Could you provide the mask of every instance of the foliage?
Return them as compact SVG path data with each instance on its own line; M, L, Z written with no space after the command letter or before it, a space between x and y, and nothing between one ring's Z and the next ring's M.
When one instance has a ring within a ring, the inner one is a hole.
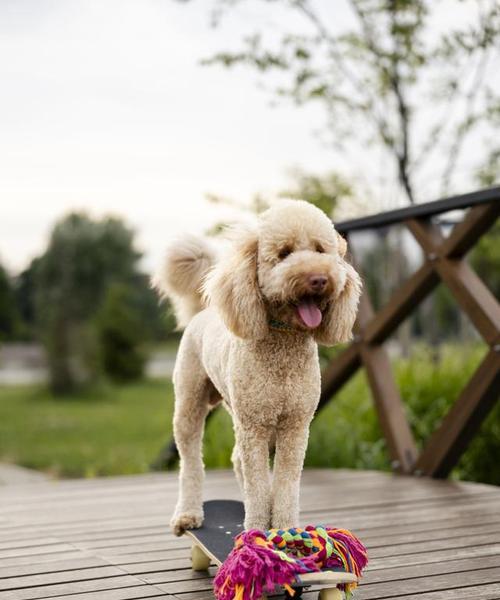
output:
M500 299L500 221L498 221L488 233L482 237L471 253L470 260L471 264L477 273L490 288L493 294Z
M98 338L92 318L103 301L106 290L113 282L130 282L137 271L137 262L140 256L133 246L133 233L118 218L106 218L100 221L94 221L84 214L72 213L57 224L52 233L48 248L37 264L36 273L36 312L39 329L48 353L51 387L55 393L66 393L94 382L99 374Z
M127 381L140 378L143 374L145 362L145 356L141 346L143 339L142 324L133 303L134 297L133 289L119 283L113 283L107 290L103 303L98 313L96 320L101 351L101 359L104 370L111 378L117 381Z
M0 387L0 460L15 463L62 477L92 477L106 475L147 472L165 439L171 434L173 392L171 384L164 380L156 380L123 385L108 385L96 390L56 398L46 390L31 386Z
M322 105L336 147L353 153L372 145L372 164L380 164L380 149L391 162L394 181L411 203L416 199L416 190L428 181L428 173L440 171L441 195L446 195L457 175L461 152L466 142L480 135L482 150L477 152L477 170L483 170L499 152L497 131L500 126L500 92L493 84L500 63L496 51L500 37L500 5L494 0L469 4L455 1L455 10L464 12L465 18L441 31L439 25L440 3L421 0L345 0L355 25L343 31L336 30L338 3L319 3L312 0L261 0L262 18L270 16L289 24L287 31L281 26L261 27L245 36L240 49L220 51L203 62L228 67L243 65L262 73L274 72L277 94L301 104L313 102ZM243 9L244 0L213 0L212 18L214 25L220 25L222 18Z
M19 274L15 279L14 288L16 305L20 315L21 327L18 338L24 340L32 340L36 338L36 317L35 296L36 274L40 259L36 258L31 261L28 267Z
M334 171L331 171L322 175L308 173L299 169L297 169L291 172L293 186L280 192L280 196L305 200L313 204L322 210L331 217L337 204L340 199L349 198L354 194L351 186L347 181Z
M403 237L405 233L402 229L394 227L388 230L354 233L352 237L352 244L356 251L356 258L363 276L363 283L374 306L378 308L387 302L393 291L410 275L411 270L407 254L404 250L404 241ZM364 236L362 240L354 236Z
M14 338L17 332L19 325L19 314L16 306L13 286L9 276L5 269L0 264L0 342Z
M481 345L469 348L454 345L445 348L439 362L435 364L428 349L419 348L416 354L416 362L405 361L399 365L398 376L402 394L408 408L408 416L417 441L421 445L434 430L453 403L479 364L486 351ZM500 404L495 407L483 424L480 431L470 445L453 474L458 478L500 485L500 473L497 462L494 458L500 455Z
M277 192L273 197L298 199L305 200L315 205L332 218L339 202L346 199L353 200L354 196L353 186L343 177L333 170L322 173L314 173L295 168L288 172L290 182L285 188ZM269 208L273 198L263 193L256 193L247 206L240 204L231 198L224 197L213 193L205 195L208 201L214 204L221 204L232 206L258 214ZM217 236L223 232L227 224L220 222L207 231L207 235Z

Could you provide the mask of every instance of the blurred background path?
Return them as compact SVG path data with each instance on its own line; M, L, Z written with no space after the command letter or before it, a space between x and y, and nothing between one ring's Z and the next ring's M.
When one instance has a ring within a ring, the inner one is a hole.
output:
M48 373L46 361L46 355L42 346L36 343L8 343L0 346L0 385L21 385L48 382ZM146 364L145 370L148 377L172 377L175 360L175 349L163 350L158 349L152 352Z

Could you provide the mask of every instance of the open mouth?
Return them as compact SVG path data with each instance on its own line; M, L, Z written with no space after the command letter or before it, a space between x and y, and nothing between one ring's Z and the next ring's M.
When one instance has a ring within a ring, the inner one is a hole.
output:
M318 299L312 296L307 296L300 299L295 306L296 311L300 319L305 326L312 329L317 328L321 323L323 315L318 305L319 303Z

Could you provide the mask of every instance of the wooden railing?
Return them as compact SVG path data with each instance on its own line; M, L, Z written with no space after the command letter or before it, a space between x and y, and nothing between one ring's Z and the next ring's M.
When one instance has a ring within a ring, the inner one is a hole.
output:
M474 193L435 202L423 204L337 224L337 230L348 238L354 232L398 225L405 225L423 250L424 262L417 270L392 296L388 302L375 313L365 286L361 302L353 341L343 353L335 357L323 372L319 411L361 366L365 369L394 470L402 473L446 477L455 465L498 398L500 389L500 303L466 262L465 255L494 224L500 212L500 186ZM446 285L462 310L466 313L489 348L487 354L451 409L419 454L405 415L403 404L392 373L388 355L382 344L440 282ZM464 219L455 226L448 237L444 238L439 229L432 221L436 216L457 209L468 209Z
M365 369L394 470L402 473L446 478L498 398L500 389L500 305L491 292L473 271L464 256L494 224L500 212L500 186L477 192L434 202L422 204L336 224L337 230L348 239L353 232L405 225L423 250L424 262L376 313L365 287L360 304L353 342L325 368L322 374L322 390L318 411L322 409L360 367ZM404 407L391 370L390 360L383 344L396 329L432 291L441 281L445 284L489 347L487 354L447 415L419 454L405 415ZM444 238L432 218L456 209L468 209L464 219L456 225L448 237ZM171 467L177 459L175 444L171 442L164 447L153 468ZM354 239L350 246L355 251Z

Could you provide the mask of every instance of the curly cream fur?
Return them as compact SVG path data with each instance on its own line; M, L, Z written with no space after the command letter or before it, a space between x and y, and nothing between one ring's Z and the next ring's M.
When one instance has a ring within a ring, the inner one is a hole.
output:
M329 220L319 209L303 201L283 201L261 215L257 229L240 233L234 240L231 254L217 262L208 273L204 287L208 307L194 316L187 326L180 345L174 375L176 399L174 419L174 433L180 456L180 489L178 501L171 523L176 534L201 525L203 519L202 502L203 463L202 458L202 435L206 416L216 400L221 400L232 415L236 441L232 459L245 501L245 528L291 527L298 524L300 478L307 444L309 428L320 394L320 374L316 342L330 345L349 339L355 318L361 287L359 276L344 259L346 245ZM194 289L199 307L199 277L210 261L202 243L189 242L195 248L190 255L196 258L184 269L185 259L170 259L167 263L163 289L180 305L182 315L192 314ZM323 315L320 326L311 329L300 317L296 304L312 296ZM318 275L324 278L322 293L311 296L311 279ZM182 243L175 252L171 250L169 256L187 255ZM268 324L280 320L286 327L276 329ZM269 468L270 452L275 452L272 474ZM189 308L181 308L184 297Z
M215 262L215 252L206 240L191 236L186 236L182 239L174 241L167 249L162 269L153 279L152 284L158 291L162 297L169 297L172 303L179 328L184 328L195 314L201 311L205 306L201 288L204 277Z

